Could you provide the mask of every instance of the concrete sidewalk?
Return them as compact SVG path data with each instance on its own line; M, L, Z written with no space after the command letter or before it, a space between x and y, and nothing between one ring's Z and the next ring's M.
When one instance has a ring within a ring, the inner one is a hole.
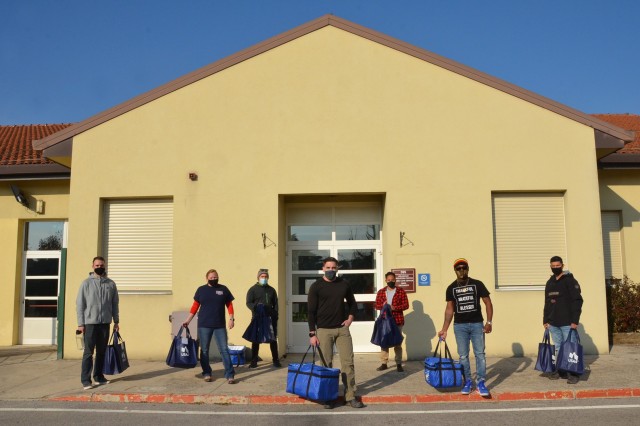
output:
M108 377L112 383L87 391L83 390L80 381L80 360L56 360L55 347L35 347L13 346L0 348L0 400L28 400L226 404L289 404L312 403L285 392L288 362L299 362L301 355L290 355L282 361L284 368L276 369L266 362L260 364L257 369L250 369L245 366L236 367L237 384L229 385L222 377L221 363L213 364L215 381L207 383L202 380L199 367L187 370L167 367L163 361L131 360L131 367L122 374ZM357 354L355 363L358 394L365 404L388 403L416 403L465 401L492 402L522 400L640 397L640 345L615 345L609 354L585 357L586 371L577 385L568 385L565 380L550 380L534 370L535 360L529 357L487 358L487 384L493 396L488 400L475 393L466 397L457 390L438 391L425 384L423 361L409 361L404 364L405 372L399 374L394 367L382 372L375 371L380 363L377 354ZM476 368L472 357L472 372ZM336 356L335 363L340 364Z

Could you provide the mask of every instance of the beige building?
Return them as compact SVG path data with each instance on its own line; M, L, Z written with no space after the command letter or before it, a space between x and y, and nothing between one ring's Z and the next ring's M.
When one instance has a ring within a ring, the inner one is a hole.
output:
M230 344L246 344L241 337L251 317L243 302L259 268L268 268L280 298L279 344L281 353L303 351L307 348L306 293L310 282L320 275L320 259L331 254L340 260L342 274L352 283L358 303L358 316L352 328L357 352L375 352L380 349L370 344L376 291L384 285L384 273L390 269L408 270L410 309L406 312L405 345L409 359L420 359L433 350L445 307L445 289L455 278L451 262L461 256L470 260L470 276L482 280L491 292L495 309L493 333L486 339L488 355L533 354L542 334L543 287L550 274L549 257L560 254L581 284L585 301L581 332L587 352L608 352L598 161L633 139L633 133L427 51L336 17L327 15L194 72L33 143L47 158L72 169L71 179L46 201L46 211L36 217L17 204L7 186L1 194L3 241L2 280L13 292L0 314L0 344L24 343L19 295L24 293L25 225L37 220L63 219L67 252L64 297L62 346L65 358L79 358L73 342L75 295L96 254L105 255L109 276L117 283L121 296L121 330L132 358L164 358L170 344L170 313L189 310L196 287L205 282L205 271L214 267L235 296L236 326L229 334Z

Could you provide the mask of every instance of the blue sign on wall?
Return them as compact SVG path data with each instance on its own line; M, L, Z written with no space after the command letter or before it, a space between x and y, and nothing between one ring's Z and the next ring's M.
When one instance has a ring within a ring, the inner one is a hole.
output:
M421 286L430 286L430 273L426 273L422 274L418 274L418 285Z

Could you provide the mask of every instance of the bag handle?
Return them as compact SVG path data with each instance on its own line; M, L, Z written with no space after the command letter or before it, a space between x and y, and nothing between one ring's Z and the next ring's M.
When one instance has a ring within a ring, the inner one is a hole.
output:
M440 348L440 343L444 341L445 357L446 358L454 360L453 359L453 358L446 342L447 341L439 337L438 342L438 344L437 344L433 354L433 358L434 357L438 356L441 360L442 358L442 351Z
M186 330L186 337L190 339L191 339L191 334L189 329L188 326L181 326L176 336L177 337L182 337L182 334L183 330Z
M543 336L542 343L546 344L550 344L550 333L548 329L545 329Z
M379 319L380 317L385 318L388 316L392 316L392 312L391 307L389 303L385 303L382 308L380 312Z
M579 334L577 330L578 329L571 328L567 337L567 340L565 341L571 341L571 334L575 332L576 338L577 343L580 343L580 339Z

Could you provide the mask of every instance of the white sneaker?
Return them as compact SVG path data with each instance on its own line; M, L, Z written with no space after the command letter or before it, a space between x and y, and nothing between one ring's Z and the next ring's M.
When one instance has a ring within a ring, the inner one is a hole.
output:
M94 388L94 385L92 384L88 385L83 386L84 391L85 390L89 390Z

